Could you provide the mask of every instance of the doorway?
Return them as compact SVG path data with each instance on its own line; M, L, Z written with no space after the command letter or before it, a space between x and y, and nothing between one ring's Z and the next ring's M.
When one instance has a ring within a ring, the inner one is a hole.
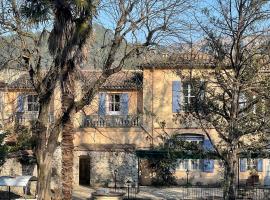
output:
M80 156L79 159L79 184L82 185L88 185L89 187L90 183L90 157L88 156Z

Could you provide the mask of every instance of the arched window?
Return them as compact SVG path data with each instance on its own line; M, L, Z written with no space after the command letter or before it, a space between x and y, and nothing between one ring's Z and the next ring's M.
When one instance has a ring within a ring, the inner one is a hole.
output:
M198 144L203 143L204 139L204 136L200 134L186 133L182 134L178 134L174 136L176 140L187 141L187 142L196 143Z

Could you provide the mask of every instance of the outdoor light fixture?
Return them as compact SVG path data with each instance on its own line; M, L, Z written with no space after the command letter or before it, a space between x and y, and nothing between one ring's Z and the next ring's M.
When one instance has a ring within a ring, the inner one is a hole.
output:
M186 171L187 178L186 179L186 184L188 187L189 177L189 172L190 172L188 168Z
M117 181L117 178L116 177L118 170L116 168L114 171L114 183L115 191L116 193L117 183L116 185Z
M128 200L129 198L130 187L132 182L129 180L126 182L127 184L128 189L127 187L128 196Z

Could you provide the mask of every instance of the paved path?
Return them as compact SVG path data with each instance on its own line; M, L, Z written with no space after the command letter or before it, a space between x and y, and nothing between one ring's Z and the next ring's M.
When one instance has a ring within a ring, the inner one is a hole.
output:
M171 200L190 199L188 200L196 199L197 195L206 199L210 199L206 197L210 194L209 190L204 188L203 190L197 189L199 190L189 190L178 187L166 187L162 188L150 187L145 187L141 186L140 188L140 192L135 196L139 199L148 200ZM90 199L90 195L94 190L94 189L87 187L79 186L75 188L74 187L73 195L73 199L76 200L83 200ZM222 195L222 191L218 188L215 192L215 198L210 198L213 199L221 199L220 196ZM210 192L213 194L213 191Z

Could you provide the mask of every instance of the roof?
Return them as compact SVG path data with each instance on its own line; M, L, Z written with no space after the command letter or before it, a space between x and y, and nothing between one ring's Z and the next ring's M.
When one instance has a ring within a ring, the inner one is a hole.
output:
M101 89L138 89L142 88L142 84L143 78L142 71L134 70L124 70L110 76L102 86ZM82 71L80 79L88 85L90 85L94 84L101 75L103 71Z
M140 71L133 71L130 70L126 71L122 71L114 74L109 77L106 82L102 85L101 89L122 89L126 90L133 89L137 89L135 90L142 88L142 72ZM21 76L21 77L7 85L8 89L34 89L32 83L28 74L25 74ZM99 76L103 73L100 71L94 71L86 70L88 71L83 71L78 75L80 80L84 82L88 86L95 83L98 80Z
M143 61L142 62L138 67L142 69L183 69L190 68L188 69L198 68L207 69L216 67L215 59L213 56L206 53L193 51L195 52L176 53L170 54L162 53L150 55L145 56ZM265 56L260 59L259 63L261 66L260 72L270 72L269 56ZM226 67L230 69L230 61L228 61L228 63L225 62Z
M134 151L135 149L135 145L129 144L89 144L83 143L76 147L75 146L75 151L108 151Z
M34 89L34 88L30 79L29 75L28 74L24 74L22 75L17 79L9 84L7 84L7 87L10 89Z
M188 53L183 53L167 54L149 55L145 57L144 56L144 61L139 66L139 68L145 69L150 68L174 68L172 69L179 68L186 68L190 67L194 68L211 68L215 67L214 61L213 57L207 54L203 53L198 53L186 52Z

